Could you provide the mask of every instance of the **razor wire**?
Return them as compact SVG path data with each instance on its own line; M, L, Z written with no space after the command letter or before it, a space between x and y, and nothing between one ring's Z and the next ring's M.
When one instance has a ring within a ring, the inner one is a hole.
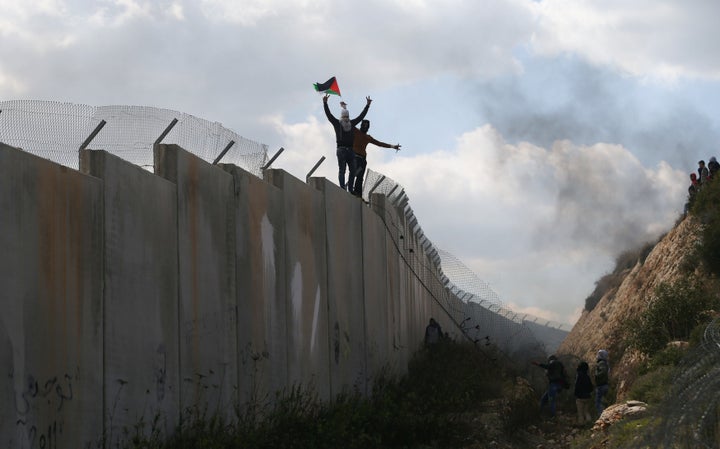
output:
M161 142L167 144L176 144L207 162L213 162L230 143L234 142L221 161L234 164L261 178L261 169L268 160L267 146L245 138L217 123L172 110L141 106L95 106L35 100L0 101L0 142L74 169L79 167L79 147L104 120L104 125L90 143L89 148L104 150L136 165L146 168L154 167L153 145L166 129L175 123Z
M554 352L568 332L559 324L526 314L519 314L504 306L498 295L483 281L453 255L437 248L425 235L410 205L410 200L403 187L398 183L384 175L368 170L363 195L368 200L372 193L383 194L387 199L387 203L399 210L404 217L408 230L424 250L425 260L417 256L417 252L403 251L407 249L402 241L407 241L408 237L401 234L404 224L394 222L391 213L383 211L383 220L390 236L408 267L448 315L465 338L477 344L492 344L509 354L521 352Z
M667 393L651 415L655 419L639 427L631 441L620 441L616 444L618 448L713 449L720 448L720 318L715 318L705 329L701 342L686 353L673 372Z
M687 354L678 366L671 384L671 388L660 408L662 419L661 429L645 436L652 447L673 448L720 448L720 318L715 318L705 329L701 343Z

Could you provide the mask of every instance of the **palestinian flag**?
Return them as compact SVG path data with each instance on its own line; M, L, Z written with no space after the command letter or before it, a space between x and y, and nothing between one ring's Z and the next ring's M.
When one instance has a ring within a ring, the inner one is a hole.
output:
M334 76L327 81L323 83L314 83L314 87L316 91L341 96L340 90L335 77Z

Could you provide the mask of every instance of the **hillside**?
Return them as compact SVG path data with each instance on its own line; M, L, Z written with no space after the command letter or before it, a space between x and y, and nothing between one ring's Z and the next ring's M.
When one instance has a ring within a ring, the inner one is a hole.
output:
M598 349L607 349L610 353L612 365L611 382L617 385L617 401L623 400L636 375L639 359L637 351L627 350L625 326L629 319L639 314L647 307L648 299L654 292L657 286L664 282L671 283L683 276L682 265L686 255L691 254L698 241L700 226L698 220L689 215L661 239L643 261L639 260L632 268L626 269L619 285L606 291L592 311L585 310L558 350L558 354L570 354L592 363Z

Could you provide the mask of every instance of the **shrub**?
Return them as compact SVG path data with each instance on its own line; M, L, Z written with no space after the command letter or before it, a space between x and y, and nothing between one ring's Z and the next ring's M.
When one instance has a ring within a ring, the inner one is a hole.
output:
M595 283L595 288L592 294L587 297L585 301L585 311L592 311L603 297L610 291L618 288L622 281L623 277L617 273L611 273L603 276Z
M462 344L445 341L418 353L411 361L407 375L397 378L383 374L375 379L370 397L354 392L342 394L330 401L321 401L313 389L296 386L278 394L272 406L249 407L246 411L238 410L237 420L231 423L205 413L187 413L181 425L167 441L137 437L124 447L135 449L223 449L227 448L280 449L318 449L343 447L348 449L461 447L473 424L463 416L463 412L477 412L489 398L495 398L503 392L502 379L506 378L510 361L501 357L493 346L480 348L470 343Z
M688 340L693 329L701 322L702 313L717 304L717 297L707 291L696 278L684 278L673 284L663 283L657 287L646 310L637 317L628 321L626 329L629 335L629 345L651 356L664 348L668 342L675 340Z

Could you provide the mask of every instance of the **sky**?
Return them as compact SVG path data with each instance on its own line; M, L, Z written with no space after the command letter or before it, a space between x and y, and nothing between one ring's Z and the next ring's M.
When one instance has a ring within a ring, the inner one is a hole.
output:
M612 270L618 254L656 240L681 217L691 173L699 160L720 155L720 52L717 48L720 2L709 0L539 0L367 0L363 2L315 0L0 0L0 98L46 100L92 105L136 105L172 109L221 124L247 138L268 145L270 156L282 147L286 149L273 165L303 179L321 157L327 158L314 174L337 182L334 133L322 110L322 97L312 86L335 75L343 97L330 97L330 109L339 116L339 101L344 99L353 118L371 97L369 134L384 142L403 145L400 151L368 146L368 167L402 184L425 235L435 246L454 255L497 293L506 307L572 326L599 278Z

